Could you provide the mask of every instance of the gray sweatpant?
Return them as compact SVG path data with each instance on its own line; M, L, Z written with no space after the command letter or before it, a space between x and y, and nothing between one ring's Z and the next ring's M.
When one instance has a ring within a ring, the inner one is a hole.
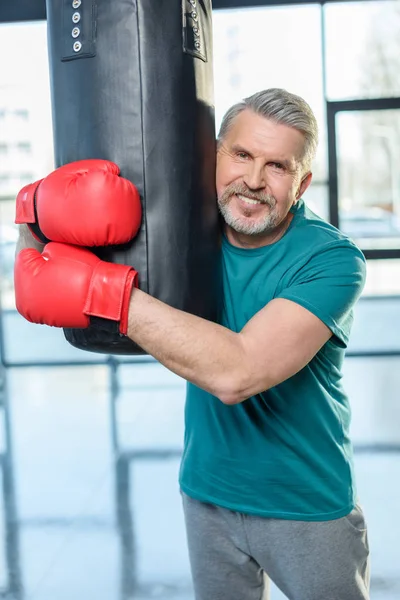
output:
M369 600L369 555L367 531L362 510L358 504L349 515L335 520L311 522L265 518L240 513L195 500L182 493L190 562L196 600L269 600L269 577L290 600Z

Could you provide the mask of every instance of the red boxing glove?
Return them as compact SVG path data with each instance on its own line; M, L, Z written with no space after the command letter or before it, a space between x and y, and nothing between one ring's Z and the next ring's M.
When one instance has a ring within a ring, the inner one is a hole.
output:
M119 176L120 171L117 165L109 161L97 159L79 161L67 164L57 169L45 178L22 188L17 197L16 206L16 224L27 223L34 236L43 243L53 241L92 247L127 243L135 237L140 227L142 213L139 193L131 182Z
M127 334L129 304L132 288L137 285L137 272L129 266L110 263L101 260L89 250L64 244L49 242L42 253L32 248L22 249L16 257L15 268L15 292L17 311L30 322L68 328L88 328L91 316L99 317L119 322L119 329L122 334Z

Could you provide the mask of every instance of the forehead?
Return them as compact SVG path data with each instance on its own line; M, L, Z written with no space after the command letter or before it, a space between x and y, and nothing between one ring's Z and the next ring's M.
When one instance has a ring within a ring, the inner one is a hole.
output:
M293 128L283 124L275 122L246 109L237 116L232 123L228 131L224 141L229 146L236 145L257 155L276 153L282 157L300 159L303 155L305 140L304 135L299 131Z

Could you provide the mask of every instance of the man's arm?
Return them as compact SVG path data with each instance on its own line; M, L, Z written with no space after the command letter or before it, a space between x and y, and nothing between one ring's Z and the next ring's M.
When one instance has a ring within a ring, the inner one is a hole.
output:
M29 228L26 224L19 225L19 237L17 241L16 250L17 255L22 249L27 248L34 248L40 252L42 252L45 246L45 245L36 240Z
M227 404L237 404L253 395L271 388L292 376L303 368L329 339L333 333L324 323L309 311L296 303L285 299L274 299L253 317L238 334L224 327L173 308L135 288L132 294L129 312L128 336L146 351L173 372L211 393Z

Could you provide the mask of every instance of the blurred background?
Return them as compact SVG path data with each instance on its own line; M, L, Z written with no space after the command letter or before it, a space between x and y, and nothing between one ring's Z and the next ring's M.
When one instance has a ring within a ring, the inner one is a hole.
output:
M45 14L43 5L19 2L0 7L0 145L0 465L0 597L12 600L148 600L152 598L193 600L177 477L182 443L185 382L150 358L105 356L83 352L70 347L60 331L28 324L15 311L12 276L17 230L14 224L15 195L22 186L44 176L54 168ZM213 15L216 118L217 128L224 112L232 103L264 87L283 87L304 97L314 110L320 125L320 147L315 165L313 183L305 198L311 208L350 235L363 250L368 262L367 284L356 311L352 340L344 364L345 386L351 398L359 496L368 520L372 562L372 600L400 600L400 397L400 69L400 2L391 0L309 3L215 0ZM283 600L283 595L273 587L272 600Z

